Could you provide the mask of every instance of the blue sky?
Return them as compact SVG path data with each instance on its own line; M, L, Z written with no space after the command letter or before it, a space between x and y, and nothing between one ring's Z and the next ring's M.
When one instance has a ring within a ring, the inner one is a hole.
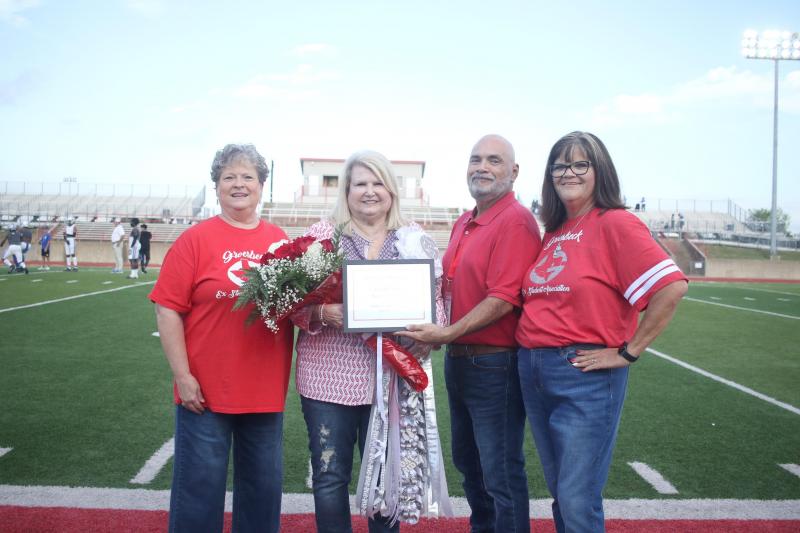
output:
M609 146L630 205L644 195L652 207L656 199L733 200L746 209L771 206L773 63L741 57L740 37L747 28L800 31L800 1L730 1L495 1L315 2L139 0L0 0L0 181L57 181L75 175L81 183L204 184L214 152L227 142L253 142L275 165L275 200L290 200L301 183L299 157L345 157L360 148L373 148L393 159L426 160L425 186L434 205L471 206L464 174L471 145L484 133L497 132L513 141L521 169L516 189L526 204L539 194L547 151L560 136L575 129L595 132ZM783 61L780 69L779 160L779 206L791 214L793 230L800 227L800 61Z

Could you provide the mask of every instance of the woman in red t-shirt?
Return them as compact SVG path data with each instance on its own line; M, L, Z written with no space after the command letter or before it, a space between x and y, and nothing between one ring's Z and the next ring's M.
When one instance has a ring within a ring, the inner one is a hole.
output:
M628 368L668 324L687 289L686 277L654 240L645 225L625 209L615 168L606 147L594 134L575 131L558 140L550 152L545 173L540 213L546 228L541 252L523 280L524 309L515 334L519 345L518 363L523 399L549 491L554 499L552 508L557 531L603 532L604 526L602 491L606 483L626 389ZM640 323L639 312L645 312Z
M283 230L260 219L259 213L262 191L268 172L265 160L252 145L227 145L216 154L211 172L222 213L191 227L170 248L150 297L155 304L160 339L174 377L174 397L176 405L175 453L170 508L170 531L222 531L229 453L233 442L234 477L233 488L233 530L279 532L282 483L282 435L283 411L291 365L294 329L285 321L275 334L260 324L245 325L249 310L231 311L248 268L258 264L261 256L270 245L287 237Z

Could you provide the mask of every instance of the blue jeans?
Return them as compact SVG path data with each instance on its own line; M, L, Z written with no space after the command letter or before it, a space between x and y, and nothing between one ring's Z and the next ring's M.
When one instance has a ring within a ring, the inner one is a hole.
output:
M357 442L362 458L368 429L371 405L350 406L316 400L301 396L301 404L309 435L309 448L311 455L313 490L317 531L321 533L329 533L352 532L348 487L351 479L354 449ZM389 521L382 518L375 519L369 518L368 527L370 533L399 531L399 523L389 527Z
M557 532L605 532L602 493L607 479L627 385L628 367L595 371L583 373L569 363L579 346L561 348L520 349L518 353L519 372L525 407L548 488L553 498L552 510Z
M232 532L278 532L280 528L280 512L282 488L282 435L283 413L223 414L206 411L200 416L180 406L176 407L175 452L170 507L169 532L221 532L223 528L224 505L229 457L232 441L234 466Z
M445 376L450 409L453 463L463 476L463 488L471 510L470 524L472 532L529 532L530 526L528 491L523 452L525 417L521 396L515 350L511 350L492 354L473 356L451 356L449 350L445 360Z

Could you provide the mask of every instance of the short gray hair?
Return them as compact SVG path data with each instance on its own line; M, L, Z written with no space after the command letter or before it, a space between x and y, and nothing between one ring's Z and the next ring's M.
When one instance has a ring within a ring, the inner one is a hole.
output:
M269 174L269 169L265 159L257 150L253 144L229 144L217 152L211 166L211 179L216 185L219 182L223 169L233 163L243 160L247 161L255 167L257 171L259 181L263 186Z

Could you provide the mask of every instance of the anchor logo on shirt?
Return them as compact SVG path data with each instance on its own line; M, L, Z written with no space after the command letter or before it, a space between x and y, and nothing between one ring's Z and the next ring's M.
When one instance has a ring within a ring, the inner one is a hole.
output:
M552 254L548 254L543 257L531 272L530 277L531 281L536 284L541 284L549 282L561 273L564 269L568 260L567 254L562 249L560 244L558 244Z

